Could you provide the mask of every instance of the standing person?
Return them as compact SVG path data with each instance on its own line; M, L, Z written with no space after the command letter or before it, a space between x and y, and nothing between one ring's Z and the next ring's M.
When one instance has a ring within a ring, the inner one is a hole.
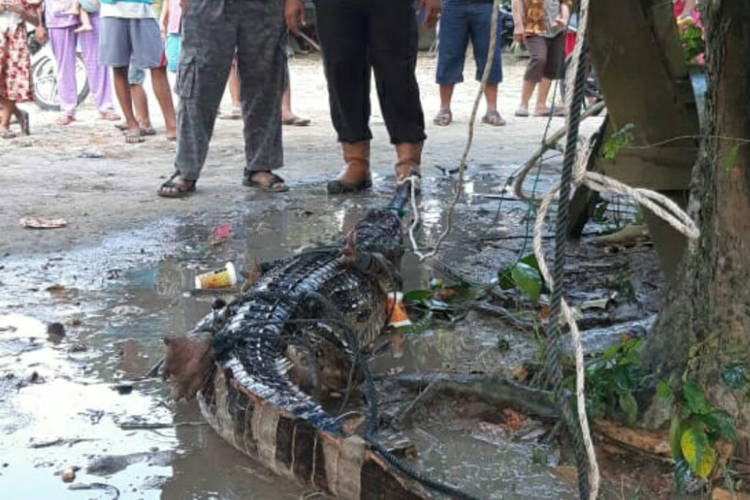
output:
M61 104L61 116L56 120L56 125L65 126L75 121L75 114L78 103L78 90L76 78L77 45L80 41L89 86L93 94L101 120L115 121L121 119L114 111L110 76L108 69L99 63L98 50L100 31L99 13L92 12L87 15L92 29L78 32L79 20L77 15L69 13L70 5L69 0L45 0L45 22L56 63L59 100Z
M18 103L33 100L31 84L30 57L27 41L27 35L24 23L29 22L38 25L39 18L35 10L37 4L20 0L2 0L0 4L0 139L12 139L16 135L10 131L10 120L12 115L16 117L25 136L29 134L29 115L17 107Z
M160 17L160 25L162 36L165 41L165 49L167 60L167 72L176 73L178 69L178 65L181 49L181 39L180 28L182 13L181 0L166 0L163 5Z
M418 46L418 26L414 2L406 0L315 0L317 27L323 55L325 73L327 77L332 121L341 144L345 167L339 177L328 184L328 192L332 194L355 192L369 188L372 184L369 159L372 134L369 127L370 107L370 80L373 69L383 115L390 138L397 151L396 176L399 181L419 172L423 142L426 138L418 84L415 75ZM435 26L441 7L441 0L419 0L419 11L427 9L425 25L430 28ZM286 19L293 33L297 33L297 19L288 11Z
M240 85L237 70L237 62L235 57L232 62L232 63L227 85L230 93L231 103L231 107L228 113L224 112L220 113L219 118L226 120L238 120L242 119L242 111L240 93Z
M282 118L282 124L286 126L296 126L305 127L310 125L311 121L310 119L300 117L294 114L292 110L291 97L291 86L289 66L287 61L286 70L286 86L285 91L282 97L282 108L281 112Z
M100 60L102 64L112 67L116 94L126 120L126 143L133 144L143 142L140 126L133 112L133 99L128 75L130 64L139 69L150 69L153 90L164 116L167 139L174 138L176 125L175 112L166 72L166 59L160 31L151 0L101 0L101 20L102 34L100 38L99 49Z
M519 117L529 117L529 102L535 88L539 84L536 106L534 116L565 116L564 110L547 107L547 100L552 81L563 78L563 68L565 41L564 33L570 14L571 0L512 0L512 9L514 21L514 36L517 42L524 42L531 56L524 77L520 104L515 114Z
M433 122L439 126L448 126L452 121L451 103L455 84L463 82L463 70L468 43L471 39L476 65L475 79L481 82L487 61L492 27L493 0L444 0L444 7L440 20L440 24L436 81L440 87L441 107ZM495 51L490 72L485 89L485 95L487 110L482 122L494 126L502 126L506 123L497 110L498 85L502 82L501 20L498 15L498 26Z
M215 0L191 0L183 7L182 50L176 90L180 97L175 172L158 190L158 196L173 198L185 197L193 193L206 158L218 111L234 58L236 53L244 127L245 151L246 160L243 184L272 192L282 192L288 189L284 180L272 171L283 166L281 111L281 99L285 85L285 71L286 55L284 48L287 34L284 18L285 10L296 18L304 9L300 0L286 0L286 7L281 1L251 0L219 2Z

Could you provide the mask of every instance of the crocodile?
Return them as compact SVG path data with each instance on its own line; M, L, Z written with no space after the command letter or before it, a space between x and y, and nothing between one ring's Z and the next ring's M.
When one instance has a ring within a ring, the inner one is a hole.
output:
M196 399L207 422L231 445L281 476L293 479L309 488L346 500L427 499L432 496L417 482L406 476L362 437L344 432L343 424L319 404L323 393L346 390L357 370L352 366L355 355L379 336L389 315L388 294L400 286L399 268L403 249L401 218L410 199L409 184L401 185L386 209L371 209L339 246L317 248L288 259L259 266L257 279L247 291L228 304L220 304L187 335L177 338L165 338L166 350L163 375L170 379L173 399Z

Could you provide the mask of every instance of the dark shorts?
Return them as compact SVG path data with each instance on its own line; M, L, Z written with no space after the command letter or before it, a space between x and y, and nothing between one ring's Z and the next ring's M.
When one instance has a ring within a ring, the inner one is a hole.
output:
M159 27L155 18L134 19L110 17L104 17L100 19L99 63L105 66L116 67L128 67L131 63L139 68L148 69L162 67L164 63L164 47Z
M523 80L539 83L543 78L551 80L561 79L564 73L563 71L565 40L564 34L562 32L553 38L549 38L542 36L527 36L525 43L530 55L530 59L528 63Z
M469 40L471 40L476 66L475 80L481 81L488 55L492 22L492 3L468 2L461 0L444 0L440 21L437 71L436 80L437 84L453 84L463 82L463 71L465 56ZM501 19L498 15L498 26L495 51L491 71L487 83L494 84L500 83L503 77L502 68L501 36L502 32Z

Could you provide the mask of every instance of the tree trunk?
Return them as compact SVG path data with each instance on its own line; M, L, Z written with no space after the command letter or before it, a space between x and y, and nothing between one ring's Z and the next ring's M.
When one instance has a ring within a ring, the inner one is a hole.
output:
M750 436L750 405L745 398L735 398L719 379L723 368L731 362L748 361L750 342L750 146L727 138L750 139L750 0L702 0L702 16L706 32L706 66L709 85L707 94L701 151L693 171L689 210L701 229L700 240L690 243L677 277L668 292L654 333L645 347L644 365L653 373L660 368L660 379L672 372L682 373L687 364L691 346L702 343L701 357L697 358L690 376L701 383L709 400L714 404L727 410L736 418L740 435ZM737 152L735 162L728 161Z

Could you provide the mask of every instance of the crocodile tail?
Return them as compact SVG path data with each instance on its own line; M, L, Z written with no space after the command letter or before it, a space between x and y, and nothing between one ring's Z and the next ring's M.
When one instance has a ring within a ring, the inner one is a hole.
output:
M398 212L401 216L405 215L408 206L411 201L412 195L412 181L407 181L398 185L396 191L387 208Z
M304 408L281 408L249 390L225 371L219 364L215 366L212 383L208 382L198 397L202 412L212 427L226 440L239 450L281 476L292 479L306 486L344 500L427 500L432 497L418 484L402 475L372 451L365 441L358 436L345 436L337 422L318 405L308 401Z

